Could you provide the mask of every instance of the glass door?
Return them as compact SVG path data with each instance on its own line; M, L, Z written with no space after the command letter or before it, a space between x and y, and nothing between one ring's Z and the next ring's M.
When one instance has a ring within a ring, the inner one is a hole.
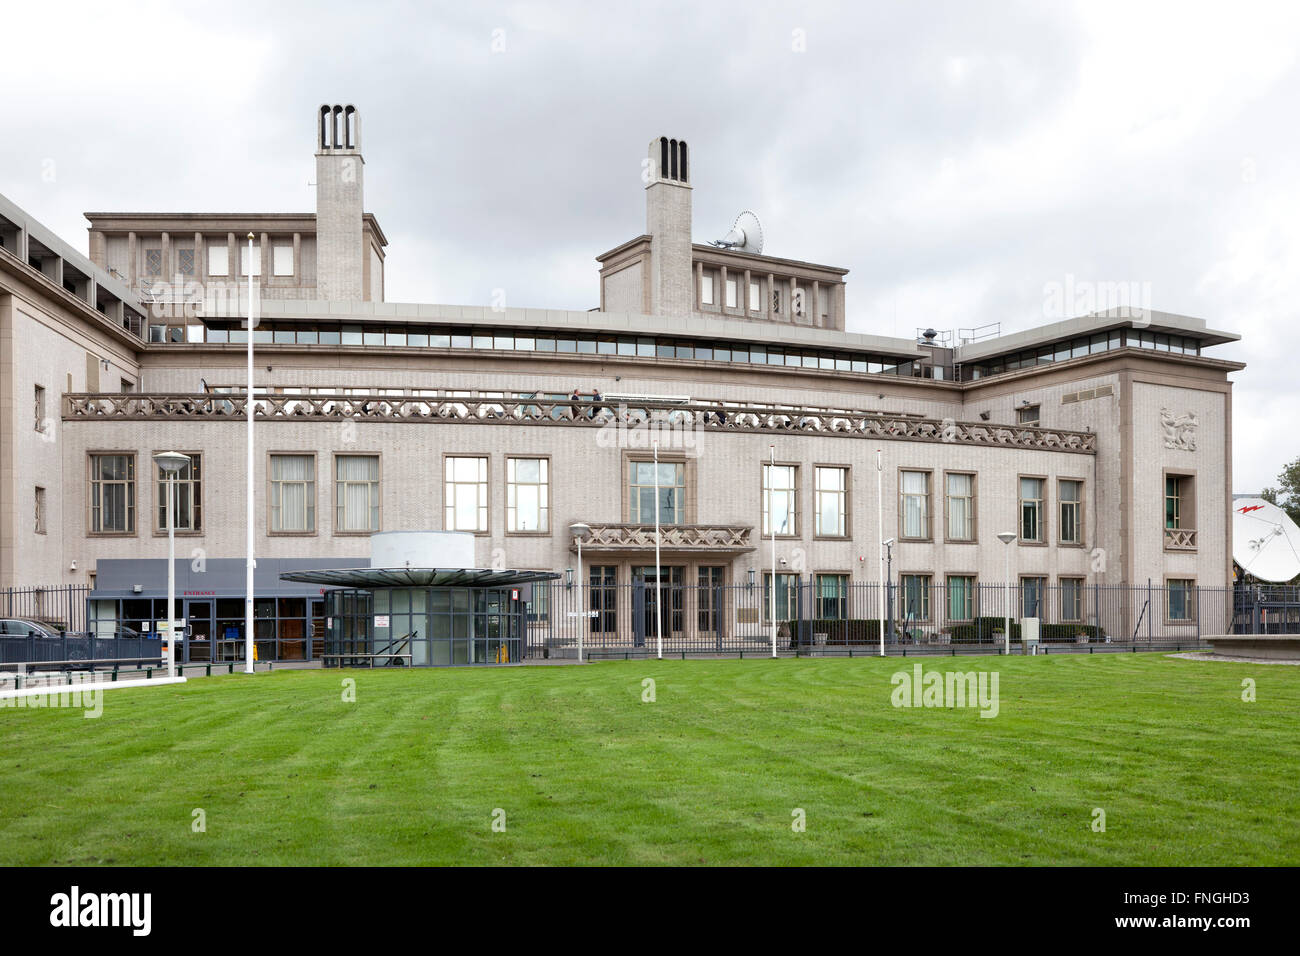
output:
M644 634L649 641L658 638L660 626L664 637L680 636L683 626L683 568L679 566L668 566L660 565L662 579L657 586L656 570L654 566L634 568L635 582L644 584ZM663 608L657 606L661 593ZM656 617L659 623L657 628Z
M213 603L209 601L186 601L184 613L191 634L185 644L185 662L205 663L212 660L212 617Z

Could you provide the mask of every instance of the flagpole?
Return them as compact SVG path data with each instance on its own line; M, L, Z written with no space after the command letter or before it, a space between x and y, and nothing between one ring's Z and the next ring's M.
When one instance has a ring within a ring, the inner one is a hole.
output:
M774 500L775 488L775 469L774 444L769 444L768 502L767 517L770 526L771 552L771 574L769 608L769 613L771 624L771 643L772 657L777 658L777 628L775 611L776 605L777 572L776 557Z
M248 235L248 293L247 372L246 409L247 414L246 437L247 450L246 471L246 588L245 611L245 673L254 674L254 571L255 567L254 510L254 429L255 407L254 384L254 332L253 273L254 235L251 231Z
M877 448L878 502L879 560L879 578L880 582L879 607L880 656L885 657L886 590L887 586L885 571L885 554L883 522L883 477L882 454L881 450Z

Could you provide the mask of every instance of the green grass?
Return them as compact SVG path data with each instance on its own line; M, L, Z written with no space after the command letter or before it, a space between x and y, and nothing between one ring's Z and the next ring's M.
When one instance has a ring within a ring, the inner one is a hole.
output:
M984 720L975 709L899 709L892 706L890 676L915 660L653 661L576 666L398 671L290 671L196 679L183 686L109 691L100 719L84 719L81 711L0 709L0 864L1033 864L1236 865L1300 863L1299 667L1194 662L1153 654L926 660L925 669L999 671L1001 714ZM1258 681L1258 702L1241 701L1242 678ZM356 703L341 701L342 679L356 679ZM806 811L807 832L792 832L793 809ZM641 701L646 676L657 682L655 703ZM206 833L190 829L195 807L206 812ZM1106 832L1093 832L1093 807L1106 811ZM505 810L505 833L491 830L494 809Z

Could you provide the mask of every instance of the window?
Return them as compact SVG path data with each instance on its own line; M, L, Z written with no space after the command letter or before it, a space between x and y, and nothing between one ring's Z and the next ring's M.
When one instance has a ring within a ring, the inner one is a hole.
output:
M1084 579L1071 577L1061 577L1060 582L1060 618L1063 623L1079 623L1083 621L1082 602Z
M271 455L271 531L275 533L306 533L315 531L315 460L313 455L281 455Z
M507 458L507 530L514 532L549 532L549 460L542 458Z
M177 250L177 269L180 275L189 277L194 276L196 271L195 252L194 248L181 248Z
M182 532L201 532L201 455L189 454L190 462L177 471L174 478L175 505L173 514L174 530ZM162 468L157 467L157 531L167 531L168 475Z
M1076 480L1060 480L1058 488L1060 516L1059 537L1060 544L1083 544L1082 515L1082 500L1083 482Z
M160 276L162 273L162 254L160 249L146 249L144 253L145 269L146 276Z
M380 527L380 498L379 481L380 463L378 455L340 455L335 458L336 474L336 532L357 532L378 531Z
M1042 542L1044 539L1042 523L1043 496L1044 480L1040 478L1030 478L1022 477L1019 482L1020 488L1020 537L1022 541L1033 542Z
M135 454L93 454L91 458L91 532L99 534L135 534Z
M791 303L792 311L795 316L803 316L805 313L805 289L796 286L792 289L791 296Z
M240 251L240 276L250 276L249 263L250 249L248 243L241 243L239 247ZM255 243L251 248L252 260L252 276L256 277L261 275L261 254L260 245Z
M761 299L759 282L751 280L748 291L748 307L749 311L757 312L761 311Z
M43 386L37 385L34 388L34 427L36 431L43 433L45 429L46 415L46 390Z
M34 521L34 529L36 534L46 534L46 489L38 486L35 488L34 503L35 508Z
M771 294L772 312L778 315L782 313L782 297L780 289L774 287Z
M815 533L821 536L842 537L846 536L846 516L848 469L841 467L816 467L815 472L816 525Z
M590 630L596 633L614 633L617 629L617 609L616 566L591 566L589 573L589 584L588 599L589 609L596 612L590 619Z
M227 276L229 272L229 266L228 245L224 244L209 244L208 249L208 275L213 276Z
M945 476L947 508L947 539L954 541L973 541L975 537L974 502L974 474L947 473Z
M847 607L849 576L845 574L818 574L817 579L817 605L816 614L819 619L833 619L838 620L847 618Z
M289 244L273 244L272 248L273 270L273 276L294 276L294 257L293 246Z
M1192 504L1193 476L1167 475L1165 479L1165 528L1170 529L1193 529L1195 525Z
M445 530L456 531L486 532L488 528L488 457L449 457L445 461Z
M900 505L901 537L915 539L928 539L930 535L929 484L930 476L928 472L914 471L902 471L900 483Z
M1021 617L1042 617L1042 601L1045 581L1043 577L1034 576L1021 578Z
M1040 413L1040 405L1036 405L1022 406L1017 409L1017 422L1019 424L1031 427L1039 427L1041 418Z
M733 277L728 277L726 281L725 290L725 302L727 308L738 308L738 280Z
M899 594L899 615L903 623L930 620L930 597L931 575L905 574L901 576Z
M697 616L698 630L703 634L718 634L724 606L722 592L725 568L720 566L701 566L697 572Z
M533 582L528 592L530 596L526 603L526 614L528 623L539 623L549 622L551 602L551 582Z
M974 591L975 577L966 575L947 576L946 582L947 588L947 620L957 622L974 620Z
M1195 588L1193 579L1168 579L1166 583L1167 605L1167 619L1172 622L1190 621L1194 619L1195 613Z
M658 468L659 510L658 519L660 524L680 524L685 522L685 467L684 463L660 462ZM655 520L655 492L656 480L655 463L651 461L634 461L629 463L629 481L630 523L653 524Z
M798 591L799 579L797 574L779 573L776 577L775 606L776 622L787 621L794 618L798 610ZM770 624L772 620L772 574L765 571L763 579L763 622Z
M712 272L702 272L700 282L701 283L700 294L702 304L710 305L714 303L714 281Z
M797 466L763 464L762 469L762 480L763 535L774 534L792 536L798 533L797 517Z

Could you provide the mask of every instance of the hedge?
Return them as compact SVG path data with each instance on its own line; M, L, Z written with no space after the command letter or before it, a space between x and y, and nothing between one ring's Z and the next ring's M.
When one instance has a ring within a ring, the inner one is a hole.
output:
M789 620L782 624L790 638L792 648L795 644L812 645L815 641L815 634L827 634L826 643L836 645L878 643L880 639L880 619L806 619L801 621Z

